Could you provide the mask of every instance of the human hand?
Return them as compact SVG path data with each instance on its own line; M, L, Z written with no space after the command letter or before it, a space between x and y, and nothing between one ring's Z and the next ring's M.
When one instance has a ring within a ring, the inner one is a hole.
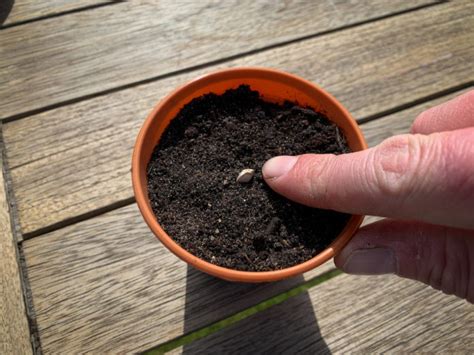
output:
M335 260L337 266L347 273L358 274L377 274L394 273L400 276L421 281L449 294L454 294L474 304L474 89L446 103L426 111L417 117L412 126L411 133L392 137L367 150L337 156L308 154L295 157L286 156L271 158L263 167L263 176L271 188L290 199L314 207L329 209L355 214L377 215L390 218L366 226L360 229Z

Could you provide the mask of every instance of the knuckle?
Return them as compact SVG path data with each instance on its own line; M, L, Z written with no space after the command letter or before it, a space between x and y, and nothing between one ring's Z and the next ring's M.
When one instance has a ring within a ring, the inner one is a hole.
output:
M376 186L384 193L394 197L403 196L410 192L413 186L413 183L417 176L421 158L421 145L416 137L408 134L393 137L386 140L379 145L372 153L372 176L374 176Z

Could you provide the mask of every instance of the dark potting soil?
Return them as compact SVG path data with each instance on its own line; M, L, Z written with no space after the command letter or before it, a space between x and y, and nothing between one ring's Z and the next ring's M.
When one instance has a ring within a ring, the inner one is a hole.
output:
M156 148L148 165L148 191L152 207L157 219L167 233L179 244L193 254L214 264L234 269L250 271L265 271L286 268L308 260L326 248L342 230L349 219L349 215L333 211L310 208L290 201L272 191L263 180L261 168L266 160L278 155L296 155L304 153L328 153L339 154L349 152L345 138L336 126L329 121L325 115L289 102L279 105L263 101L257 92L244 85L236 89L229 90L222 95L209 94L198 98L185 105L166 130ZM251 181L245 184L235 182L239 172L246 168L255 169L255 175Z

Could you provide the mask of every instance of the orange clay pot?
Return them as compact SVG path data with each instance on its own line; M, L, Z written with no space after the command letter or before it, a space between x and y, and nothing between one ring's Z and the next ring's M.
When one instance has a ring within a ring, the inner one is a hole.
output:
M244 282L266 282L279 280L301 274L324 263L336 255L348 242L363 221L363 216L353 215L342 232L329 247L311 259L295 266L275 271L257 272L240 271L217 266L203 260L191 254L176 243L161 227L152 211L148 197L146 168L152 153L166 127L177 114L183 106L195 98L208 93L223 94L227 89L236 88L242 84L249 84L252 90L257 90L264 100L281 103L286 100L295 102L302 106L309 106L323 113L342 130L352 151L357 151L368 148L365 140L356 122L345 108L333 97L325 91L312 83L296 76L284 72L263 68L236 68L218 71L198 78L178 88L162 100L149 115L140 131L135 144L132 161L132 181L137 204L147 224L160 241L172 252L187 263L204 272L226 280Z

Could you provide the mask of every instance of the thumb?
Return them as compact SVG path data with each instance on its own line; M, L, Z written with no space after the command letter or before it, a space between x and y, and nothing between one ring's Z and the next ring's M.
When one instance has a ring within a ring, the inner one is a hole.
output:
M336 265L344 271L353 274L377 274L394 273L400 276L420 281L425 283L448 294L454 294L474 304L474 280L470 279L474 272L474 231L465 230L413 222L404 222L389 220L383 220L361 228L339 255L335 258Z

